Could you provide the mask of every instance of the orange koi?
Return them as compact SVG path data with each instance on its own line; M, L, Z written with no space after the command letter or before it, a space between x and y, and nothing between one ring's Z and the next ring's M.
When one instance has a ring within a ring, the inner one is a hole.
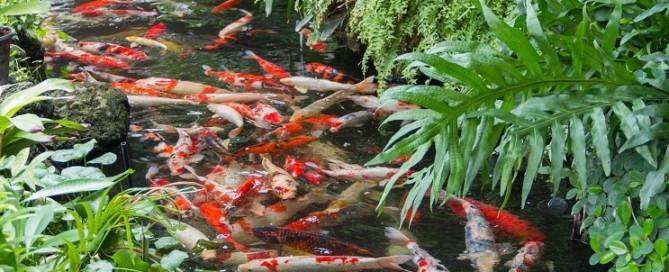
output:
M72 9L72 13L76 13L81 12L87 10L94 9L106 6L111 4L122 3L130 3L130 1L122 0L94 0L96 1L91 1L77 6Z
M292 76L282 68L281 67L262 58L258 56L250 50L246 50L245 53L246 53L248 57L255 59L264 71L269 74L276 79L280 79Z
M327 48L327 46L324 41L320 40L314 41L310 41L311 34L311 30L307 28L303 28L302 31L307 41L307 45L313 50L319 52L325 52Z
M166 30L166 26L165 24L161 22L162 23L158 23L150 27L147 31L143 36L144 38L151 39L155 39L162 35L165 31Z
M318 138L310 136L297 136L283 140L278 140L266 143L263 143L243 148L236 152L234 156L238 156L246 154L252 154L275 153L291 149L310 143L317 140Z
M221 30L218 34L219 37L225 39L227 34L234 33L241 31L243 27L249 23L253 19L253 15L249 12L243 9L238 10L245 14L243 17L228 25Z
M85 64L92 65L97 67L108 68L113 68L128 69L129 65L125 62L110 57L94 55L93 54L74 52L45 52L44 57L50 57L61 58L70 60Z
M267 244L287 245L297 249L317 255L337 255L352 254L366 256L377 256L377 254L368 249L324 235L298 230L269 226L253 228L253 235Z
M121 89L124 93L132 95L145 95L150 96L163 97L176 98L176 95L157 90L149 88L140 87L133 83L110 83L109 85L114 88Z
M228 0L212 8L211 13L213 14L217 14L223 11L224 10L226 10L236 6L240 3L241 3L241 0Z
M174 198L174 199L176 206L180 211L187 211L191 209L191 202L184 198L180 196L178 196Z
M98 9L88 9L79 12L84 16L89 17L110 16L108 17L115 16L129 16L148 17L157 16L157 11L134 10L115 10L96 8Z
M510 213L488 204L467 198L465 200L476 206L483 214L490 225L495 226L498 231L505 235L512 237L521 241L543 241L545 238L545 234L541 231L532 225L529 221L522 219L516 215ZM451 199L447 203L453 212L460 217L465 217L465 211L459 201Z
M351 76L339 71L333 67L320 63L311 62L306 64L306 71L312 73L317 74L326 79L338 82L352 84L361 80Z
M304 177L310 183L315 185L319 185L322 180L324 176L320 173L315 171L307 170L309 168L305 165L309 162L301 160L298 160L292 156L286 155L284 167L292 176L296 178L300 176Z
M339 117L332 115L321 115L317 117L310 117L296 120L282 125L282 127L278 128L264 136L263 139L278 138L283 138L294 135L307 133L315 131L327 130L331 127L331 123Z
M211 203L205 203L199 206L200 213L204 218L208 224L214 228L218 233L222 235L224 239L234 246L239 251L247 252L250 250L248 248L232 239L231 235L231 231L228 225L222 222L225 220L225 214L217 204Z

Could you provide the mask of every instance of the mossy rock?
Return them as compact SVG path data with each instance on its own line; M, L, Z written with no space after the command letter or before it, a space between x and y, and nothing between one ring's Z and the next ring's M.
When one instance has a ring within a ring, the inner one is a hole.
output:
M97 140L99 151L109 151L115 149L121 142L125 140L128 132L130 108L126 95L118 89L111 88L107 83L74 83L74 91L70 93L58 90L44 93L53 97L71 97L73 98L41 101L29 105L18 113L32 113L44 118L55 119L64 119L90 125L86 131L81 132L79 136L65 142L59 142L52 148L68 148L77 143L84 143L92 138ZM9 86L0 96L1 100L13 93L31 87L34 83L22 82Z

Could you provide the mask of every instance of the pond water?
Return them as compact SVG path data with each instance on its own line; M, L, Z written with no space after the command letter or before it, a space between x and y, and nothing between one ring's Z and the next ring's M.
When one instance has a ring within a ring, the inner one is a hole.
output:
M246 49L286 69L292 76L312 76L306 72L305 63L316 62L327 64L358 78L363 78L359 66L360 56L350 52L343 46L327 40L327 49L323 52L313 51L303 43L294 28L298 17L287 21L285 5L275 5L273 12L268 18L264 15L264 7L245 0L239 7L255 14L249 26L253 29L268 29L275 33L238 36L237 40L214 51L193 51L189 49L212 45L220 29L244 15L238 10L228 10L215 15L209 10L220 1L165 1L140 1L122 8L156 10L159 15L144 17L84 17L70 12L72 8L87 1L51 1L57 21L64 32L78 40L114 43L127 46L126 36L141 35L153 24L161 22L167 26L160 39L171 47L165 52L159 49L139 47L150 56L149 60L133 63L128 70L110 70L106 72L134 78L162 77L199 82L223 88L229 88L215 78L204 75L202 66L206 65L215 70L229 70L237 72L260 74L264 73L256 61L245 57ZM550 195L549 188L538 183L524 210L519 209L519 189L508 205L508 210L531 222L546 234L544 260L552 261L556 271L594 271L583 266L589 255L584 246L570 241L572 219L565 214L552 214L543 208ZM423 217L409 229L420 245L452 271L473 271L468 261L456 259L465 249L464 236L464 220L457 218L447 207L435 207L431 211L424 204L421 210ZM329 143L334 147L345 151L349 159L348 163L363 164L381 150L390 136L387 132L382 134L377 129L380 122L376 120L361 127L343 129L337 133L325 132L317 138L319 143ZM389 244L384 234L384 226L398 226L397 218L387 215L378 216L370 209L339 225L322 228L332 236L383 253ZM178 127L188 127L206 122L212 115L205 104L181 106L134 107L131 111L131 123L150 129L153 121ZM164 165L165 160L150 152L156 144L141 140L142 133L131 132L127 141L131 151L131 167L137 171L133 178L136 186L144 180L144 176L151 165ZM501 199L489 189L474 188L470 197L495 205L501 204ZM220 161L210 151L203 161L191 164L200 176L206 174ZM254 143L256 128L246 121L243 134L230 142L242 146ZM361 108L346 100L323 112L328 114L343 115ZM194 259L185 264L191 269L227 270L231 268L215 263L201 263ZM335 194L349 187L352 182L329 180L328 193ZM217 234L214 229L195 218L188 221L212 238ZM314 205L300 212L288 222L314 211L322 210L327 205ZM375 188L362 200L373 205L380 188ZM309 93L308 99L298 102L297 106L304 106L322 96ZM180 178L171 176L165 167L158 175L175 182ZM275 164L283 166L283 154L276 154L273 159ZM283 116L290 116L290 109L277 104ZM173 135L164 135L169 144L175 144L178 138ZM245 158L238 158L239 163L252 164ZM304 188L312 189L317 187L303 184ZM254 162L257 166L260 161L257 157ZM497 271L506 270L501 265ZM326 156L318 153L310 156ZM512 253L503 260L512 258ZM408 265L406 269L416 269Z

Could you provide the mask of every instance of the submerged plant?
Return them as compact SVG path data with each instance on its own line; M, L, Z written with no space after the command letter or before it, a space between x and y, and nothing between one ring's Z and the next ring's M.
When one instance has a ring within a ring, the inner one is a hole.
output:
M611 4L552 1L524 1L515 28L501 21L489 7L481 0L480 9L493 35L505 46L503 53L484 43L461 41L443 41L423 53L409 53L396 58L436 81L445 82L443 86L413 85L393 87L382 94L381 100L393 99L411 102L424 108L395 113L383 122L413 121L395 133L382 153L367 164L377 164L387 162L401 155L413 154L389 182L384 192L384 200L393 187L412 186L402 212L414 211L429 191L431 204L436 204L443 189L447 195L465 195L478 178L483 185L490 185L509 201L512 186L518 175L522 178L521 205L524 205L538 174L549 174L556 195L564 178L571 185L566 197L578 199L571 212L578 214L583 207L588 216L581 227L590 234L592 247L595 252L590 263L614 263L619 271L662 271L666 265L669 222L666 216L666 174L669 170L669 154L665 119L669 97L667 54L667 4L659 1ZM436 151L430 165L416 171L400 186L396 180L426 157L432 147ZM488 158L497 153L497 159L492 166L492 179L488 180ZM605 18L596 14L611 14Z

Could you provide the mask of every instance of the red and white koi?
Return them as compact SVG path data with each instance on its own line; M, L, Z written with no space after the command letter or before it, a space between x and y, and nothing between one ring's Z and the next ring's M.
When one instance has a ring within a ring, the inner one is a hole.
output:
M311 40L311 30L307 28L303 28L301 31L303 35L304 35L306 40L306 44L313 50L319 52L325 52L327 48L327 47L326 43L322 40L318 40L314 41Z
M262 140L266 140L278 138L281 139L288 137L293 136L300 134L304 134L312 132L318 132L329 129L331 127L331 123L339 117L332 115L321 115L317 117L310 117L289 122L284 124L280 127L262 137Z
M194 105L199 104L188 100L173 98L163 97L159 97L140 95L127 95L128 101L131 106L142 106L147 107L152 106L175 105Z
M258 56L250 50L246 50L245 52L248 57L255 59L264 71L272 76L273 78L278 79L286 78L291 76L290 73L286 72L284 69L279 66L264 59Z
M355 82L359 82L360 80L337 70L334 68L325 64L312 62L305 65L307 72L313 73L319 75L325 79L331 80L337 82L345 82L351 84Z
M333 121L329 130L331 132L336 132L343 128L350 127L359 127L370 121L374 118L374 114L369 111L360 111L356 112L350 113L340 117Z
M217 14L223 11L224 10L226 10L236 6L242 1L240 0L227 0L211 9L211 13L213 14Z
M374 96L359 96L353 95L349 97L355 104L363 107L375 110L374 114L378 117L405 110L410 109L420 109L420 107L416 105L402 101L395 100L389 99L381 102L378 97Z
M95 42L91 42L79 41L78 44L81 48L87 51L94 53L103 53L113 55L119 58L127 60L145 60L149 58L144 52L138 51L130 48L115 44L109 43Z
M415 264L419 267L419 272L448 272L449 270L437 259L436 259L423 249L414 241L410 239L400 231L394 228L390 227L386 227L385 230L386 230L385 234L391 241L391 243L396 243L399 245L405 246L408 249L414 254L413 260Z
M139 86L134 83L110 83L109 85L114 88L120 89L125 93L129 95L139 95L159 97L176 98L177 96L173 94L164 92L162 91L149 88L144 88Z
M132 83L136 81L138 79L122 76L116 75L108 73L92 70L94 69L83 69L95 78L102 81L112 83Z
M292 77L282 78L280 82L293 87L304 94L307 90L322 91L354 90L356 92L365 94L374 93L376 90L376 86L373 82L375 76L371 76L360 82L354 85L335 82L323 79L315 79L315 78L296 76L298 77Z
M111 57L95 55L87 53L83 53L83 51L76 51L74 52L45 52L44 56L47 57L61 58L70 60L85 64L103 68L114 68L125 69L129 68L128 63Z
M394 256L382 257L378 258L353 256L302 256L282 257L254 260L239 266L237 271L242 272L283 271L318 271L322 272L329 271L357 271L369 269L380 269L403 270L399 265L413 258L409 255L396 255Z
M529 241L524 243L523 247L520 248L517 253L512 260L508 261L505 265L510 267L509 272L528 272L538 264L543 254L543 248L544 244L539 241Z
M279 198L284 199L294 198L297 193L297 181L287 172L283 168L279 167L272 163L270 156L264 155L262 158L262 166L266 169L268 173L265 178L269 180L270 186L270 190L276 194Z
M291 92L288 88L278 83L271 79L261 75L248 74L244 73L240 73L224 71L214 71L209 67L205 65L203 67L205 71L205 75L213 76L218 78L220 82L221 81L231 86L243 88L245 90L255 89L258 90L266 89L279 90L287 92Z
M227 105L223 104L209 104L207 107L209 110L215 113L215 116L221 117L230 122L234 124L237 128L232 130L229 134L230 137L235 137L241 133L244 123L243 116L237 111L233 108Z
M271 153L275 153L283 151L305 145L318 140L318 138L311 136L298 136L290 138L283 140L276 140L245 147L235 152L235 156L239 156L247 154L256 154Z
M309 170L309 167L305 165L310 161L299 160L294 157L290 155L286 155L285 159L284 168L289 173L295 178L302 176L309 182L315 185L319 185L323 179L324 175L314 170Z
M205 94L187 95L183 97L186 99L203 103L213 103L236 102L245 102L268 101L272 100L283 101L287 101L292 99L291 95L283 94L261 93L215 93L211 94Z
M465 239L467 251L460 255L459 259L469 259L473 266L480 272L490 272L494 271L494 267L500 262L500 258L492 229L482 212L473 204L466 200L458 198L452 198L461 203L467 217L467 222L465 226Z
M141 87L150 88L167 92L178 95L185 95L202 94L222 92L227 92L227 90L222 89L212 86L200 83L189 81L180 80L168 78L151 77L149 78L141 79L136 81L135 84Z
M243 9L237 9L240 11L245 14L245 16L228 25L221 30L219 31L218 36L221 38L225 39L227 34L235 33L241 31L245 25L247 25L253 19L253 15L249 12Z
M350 180L367 180L379 182L379 186L384 186L386 181L401 170L399 168L379 167L370 167L366 168L358 165L347 164L339 161L330 161L336 164L339 169L331 170L324 169L312 164L306 164L309 166L335 179ZM413 173L410 169L404 176L407 176Z
M254 107L252 108L244 104L237 103L233 102L228 102L224 104L233 108L238 112L247 118L251 120L254 125L260 128L271 129L273 125L277 125L282 123L282 118L279 111L272 107L263 103L256 103Z
M82 12L82 11L100 8L106 6L113 4L124 4L131 3L131 1L125 0L95 0L77 6L72 9L72 13Z
M178 130L179 135L179 139L175 145L171 154L167 161L168 168L169 168L172 175L178 175L184 173L184 165L197 160L201 160L203 155L195 156L198 151L195 144L192 140L189 134L182 130Z

